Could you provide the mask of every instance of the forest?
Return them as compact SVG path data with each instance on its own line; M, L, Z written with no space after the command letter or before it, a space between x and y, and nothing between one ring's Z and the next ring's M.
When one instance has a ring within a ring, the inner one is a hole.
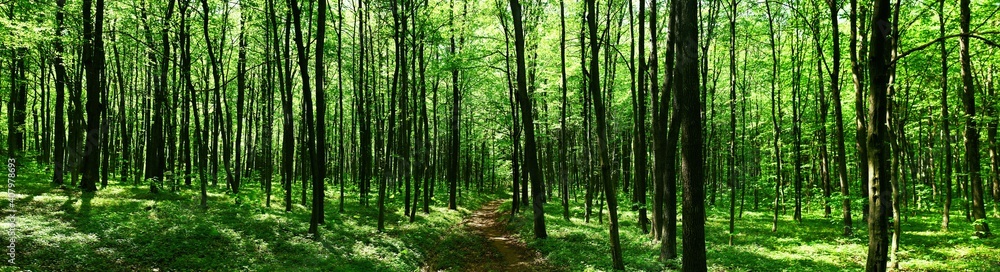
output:
M0 237L7 250L0 271L876 271L995 271L1000 265L1000 242L990 229L1000 222L1000 94L1000 0L339 0L0 0L0 125L0 154L7 172Z

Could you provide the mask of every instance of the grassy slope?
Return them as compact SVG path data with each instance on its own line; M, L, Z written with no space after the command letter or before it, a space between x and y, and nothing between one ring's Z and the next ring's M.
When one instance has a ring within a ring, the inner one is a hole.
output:
M411 224L402 215L401 195L391 197L387 203L387 233L378 233L375 228L377 211L373 195L370 208L360 208L355 192L345 196L345 214L338 213L338 187L328 184L326 204L326 223L321 229L321 241L314 241L307 237L309 210L297 204L291 213L284 213L281 188L275 188L271 209L263 207L263 196L256 181L246 181L241 198L251 199L236 206L234 197L221 188L209 190L209 210L200 210L197 187L180 191L149 194L147 186L111 185L91 196L82 195L77 189L55 189L48 183L51 172L44 174L31 165L18 167L19 177L16 181L17 267L0 266L0 271L23 269L38 271L96 271L173 270L348 271L416 271L428 257L438 254L436 247L440 242L458 239L451 231L464 215L497 195L464 195L457 212L441 208L446 198L445 186L438 184L437 200L429 216L418 211L416 223ZM299 203L299 192L293 190L293 203ZM3 240L7 241L8 224L4 223ZM5 191L0 197L5 208L8 204Z
M859 210L855 208L855 235L843 238L840 213L834 212L830 218L823 218L821 206L815 205L804 211L802 224L792 221L791 206L787 214L781 215L777 234L770 231L772 214L762 200L761 211L745 213L742 219L737 219L735 246L728 246L728 210L721 201L716 207L709 206L706 233L709 270L716 271L858 271L863 270L867 252L867 225L861 220ZM901 269L907 271L989 271L1000 266L1000 238L978 239L972 237L973 229L961 213L961 199L954 203L950 232L940 232L940 216L938 212L922 211L903 222L899 254ZM596 216L598 209L594 208L594 216L589 224L583 221L583 204L571 202L571 222L562 219L560 200L553 198L545 208L549 240L532 240L531 211L518 215L513 226L530 246L539 249L554 265L568 267L575 271L606 271L611 269L607 223L598 224ZM637 224L637 213L625 208L620 217L622 244L626 269L632 271L679 270L679 258L665 265L657 262L659 245L641 232ZM507 202L500 208L509 212L511 203ZM681 239L678 235L678 253L681 249ZM749 195L746 208L752 208Z

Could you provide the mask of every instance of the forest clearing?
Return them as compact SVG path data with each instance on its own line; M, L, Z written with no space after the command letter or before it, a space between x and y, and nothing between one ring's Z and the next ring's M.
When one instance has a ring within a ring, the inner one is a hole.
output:
M997 271L1000 267L1000 241L994 233L1000 214L1000 83L1000 3L996 0L531 0L122 0L0 0L0 126L0 154L8 174L0 235L8 250L0 271L880 271Z

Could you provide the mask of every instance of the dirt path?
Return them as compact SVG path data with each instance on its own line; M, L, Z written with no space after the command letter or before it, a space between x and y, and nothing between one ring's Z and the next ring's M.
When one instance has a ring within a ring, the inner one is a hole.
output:
M463 221L460 226L472 236L465 240L457 249L467 253L450 256L458 259L446 260L436 260L424 271L435 271L439 269L451 271L559 271L560 269L553 267L536 251L529 248L513 234L506 230L509 214L497 212L498 208L504 200L496 200L486 204ZM438 268L443 263L450 263L449 268Z

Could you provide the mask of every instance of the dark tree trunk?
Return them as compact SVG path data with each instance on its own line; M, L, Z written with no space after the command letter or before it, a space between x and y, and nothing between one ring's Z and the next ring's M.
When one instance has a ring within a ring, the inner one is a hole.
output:
M802 122L802 113L800 109L801 105L801 89L799 76L801 76L801 49L796 49L796 47L792 47L792 92L793 124L794 152L793 158L794 162L794 179L795 207L793 217L797 222L802 222L802 183L803 179L802 164L802 142L801 144L802 132L801 124ZM797 37L794 42L800 42Z
M563 219L569 221L570 219L568 193L569 188L568 184L567 159L567 146L568 142L567 133L568 128L566 123L567 109L567 84L566 61L566 35L565 12L564 1L560 0L560 38L561 90L562 92L560 124L559 147L560 188L563 210ZM646 174L639 174L644 176Z
M730 114L729 123L730 135L728 161L728 185L730 193L729 210L729 215L728 244L732 246L735 233L736 180L737 179L736 170L736 110L735 106L736 100L736 81L735 30L738 0L731 0L729 23L730 42L729 45L729 66L730 88L729 102Z
M855 143L859 157L867 155L866 132L867 129L864 100L864 82L866 81L862 69L862 62L859 58L858 45L858 27L857 0L850 0L850 38L849 45L853 83L855 91L855 105L856 119ZM868 169L865 160L859 159L857 166L859 172L858 176L861 184L859 188L863 198L868 198ZM864 202L862 210L864 220L867 220L869 208L867 202Z
M965 156L968 169L968 175L971 187L972 209L971 213L974 220L976 235L984 238L990 236L991 232L985 220L984 197L982 179L980 171L981 169L979 149L979 135L976 118L975 93L971 65L969 36L963 35L960 40L961 71L963 86L963 94L962 98L965 112ZM970 0L960 0L960 7L961 12L960 25L963 34L970 34Z
M171 59L170 54L169 28L162 28L161 33L162 59L158 60L159 68L159 74L153 96L152 107L152 122L150 132L148 136L148 145L146 149L145 173L144 178L153 180L150 184L152 193L158 191L156 187L156 183L163 180L164 176L166 159L165 155L164 130L164 115L166 115L167 107L166 93L168 78L169 63ZM170 21L176 1L171 0L168 4L166 16L161 24L165 25Z
M633 146L632 150L633 154L635 174L635 179L634 198L638 201L639 215L639 224L644 233L648 233L648 228L649 220L647 216L646 202L647 180L646 115L646 99L645 70L646 66L645 53L645 31L644 27L645 21L645 0L640 0L639 9L639 39L638 43L639 51L639 56L638 73L639 83L638 90L635 96L636 101L635 116L635 129L633 137ZM655 23L651 23L651 31L655 32L657 30ZM656 9L655 0L650 9ZM651 87L656 88L654 83Z
M677 213L676 204L677 188L676 184L677 174L676 169L678 140L681 122L680 111L676 110L670 111L670 116L667 120L668 110L672 108L671 101L678 102L676 95L678 90L674 84L675 80L676 32L671 32L667 42L666 65L664 72L666 79L666 84L661 87L658 80L657 62L658 58L657 51L658 34L656 9L652 8L650 12L650 33L653 44L650 59L655 61L649 62L650 78L650 89L655 94L662 91L653 101L658 109L656 126L660 127L660 143L657 148L657 159L663 161L659 171L654 171L660 185L655 194L664 195L661 201L665 203L665 211L661 212L661 222L660 231L661 246L659 260L663 262L676 258ZM677 15L672 13L668 18L668 25L671 30L678 26ZM670 5L672 10L677 9L679 4L673 1ZM656 8L656 1L652 0L650 6Z
M511 153L512 185L512 216L520 211L521 204L519 191L520 189L520 167L519 163L520 135L520 128L518 120L517 103L514 93L516 91L512 77L510 59L510 36L512 36L507 26L505 14L499 15L504 34L505 44L505 74L508 87L508 102L510 106L511 118L511 126L510 130L511 134L512 149ZM501 2L497 3L499 10Z
M991 173L990 178L992 182L992 195L994 203L995 210L1000 201L1000 154L998 154L998 145L997 138L999 121L997 115L998 111L997 108L1000 103L1000 99L997 98L994 83L994 79L995 67L990 67L988 75L987 92L989 104L986 107L986 116L995 116L992 120L988 122L987 128Z
M180 67L181 80L184 84L181 97L190 101L195 97L191 92L193 88L190 75L190 60L188 55L189 49L189 40L187 20L188 12L190 5L190 0L185 0L181 2L180 17L180 28L178 32L178 45L180 52L180 61L182 64L186 61L188 65ZM174 103L180 103L176 106L183 107L180 137L181 158L184 165L184 172L185 186L192 186L192 180L192 144L190 138L190 118L192 106L190 107L180 100L175 100ZM121 118L120 120L124 132L124 118L125 112L124 101L120 100L120 104L119 109ZM125 81L122 78L121 65L119 62L118 69L119 86ZM119 60L116 46L116 62L120 61Z
M596 12L596 0L587 0L587 19L589 34L591 60L588 73L589 79L588 83L589 91L592 97L597 124L599 153L601 169L600 179L603 184L610 217L610 228L611 256L614 269L623 270L624 266L621 249L618 226L617 201L614 183L611 178L611 165L608 138L608 125L606 121L607 114L600 89L599 78L599 51L598 30ZM531 140L531 126L526 121L526 130ZM532 158L528 158L529 164Z
M294 115L292 109L291 78L291 74L289 52L289 41L288 37L291 20L287 20L287 11L284 29L284 46L279 46L278 39L277 20L273 0L269 8L272 36L276 37L272 40L272 45L275 49L274 55L276 59L280 59L278 73L279 81L283 116L282 121L282 160L281 164L282 180L282 186L284 190L284 194L285 212L292 211L292 184L294 177L294 149L295 145L294 132Z
M520 1L516 0L511 0L510 5L512 13L514 30L517 74L517 91L515 92L521 112L521 121L524 127L525 135L525 170L529 173L531 180L532 202L534 217L534 234L536 239L542 239L547 238L544 218L543 199L543 179L542 170L538 162L537 155L532 106L532 101L528 98L525 58L525 40Z
M293 26L295 31L293 39L296 49L297 60L301 80L304 118L303 131L300 132L303 137L303 158L309 158L302 161L302 165L309 168L314 179L318 177L322 181L323 175L319 171L326 165L323 163L318 163L317 151L321 154L322 150L316 150L315 145L314 127L312 111L312 92L310 87L309 76L308 58L303 39L302 21L301 19L302 9L298 4L298 0L290 0L289 5L291 9L293 21ZM315 189L314 192L312 213L309 232L317 240L319 236L317 231L318 219L318 210ZM322 74L317 74L318 82L322 82ZM322 186L322 182L318 183L314 182L313 187ZM317 51L317 57L322 57L322 51ZM325 9L321 14L325 20ZM323 63L317 63L317 67L321 67ZM302 175L306 176L304 170Z
M338 123L337 127L339 131L338 140L338 170L336 179L340 185L339 212L344 213L344 201L345 181L344 177L345 169L345 162L344 131L345 131L343 119L345 113L343 107L344 94L343 93L342 58L342 38L344 17L343 16L343 1L338 2L337 29L337 55L338 101Z
M868 222L869 236L869 241L866 271L886 271L888 247L889 243L888 220L890 209L889 205L892 201L891 188L892 183L890 161L891 155L888 144L889 129L887 117L889 114L887 89L890 76L889 60L891 47L889 37L891 36L890 9L889 0L876 0L874 4L871 22L871 49L869 53L869 77L871 81L869 96L868 133L867 141L868 149L867 158L869 170L869 218Z
M681 123L681 176L683 184L683 203L682 214L683 238L682 271L707 271L704 225L705 221L704 198L704 157L702 133L701 102L698 91L699 77L698 68L698 2L694 0L675 1L672 13L677 29L672 39L676 41L674 48L677 50L673 84L676 95L674 110L679 112Z
M316 107L315 124L308 120L309 124L315 132L315 147L311 148L313 177L312 184L312 212L309 233L314 234L315 239L319 240L317 225L325 223L324 212L326 165L326 124L325 120L326 114L325 85L325 64L324 60L327 5L326 1L319 1L317 8L318 13L317 20L315 63ZM306 106L310 100L306 96Z
M241 182L243 170L242 155L241 148L242 150L243 129L245 94L247 86L246 69L247 56L246 55L247 47L245 27L245 14L241 12L240 19L240 33L238 39L237 81L237 102L236 109L237 113L236 122L235 146L236 150L235 159L235 173L231 187L234 194L238 194Z
M197 145L199 157L204 158L208 151L201 123L197 103L197 97L190 74L191 68L190 35L186 23L186 10L190 3L190 0L185 0L182 4L182 8L181 47L182 45L181 56L182 76L185 83L185 91L187 92L195 125L195 142ZM207 186L208 178L206 172L206 165L204 159L199 159L198 169L200 180L200 205L203 209L207 207Z
M65 52L62 42L64 28L65 6L66 0L57 0L56 23L56 38L54 41L54 48L56 52L54 65L56 78L55 83L56 92L55 113L55 158L53 180L54 185L60 186L64 184L64 177L66 157L65 152L66 129L64 118L65 91L67 76L64 60L62 56Z
M780 102L780 91L777 91L778 70L779 64L778 53L776 45L774 25L774 21L771 9L771 2L765 2L765 6L767 14L770 46L772 59L772 65L770 82L771 92L771 117L773 125L774 134L773 145L776 164L775 194L774 197L774 211L772 221L772 232L777 232L778 224L778 216L780 205L780 197L783 173L782 170L781 143L780 136L781 129L778 117L781 113L776 109L776 105Z
M100 146L102 141L100 133L100 117L104 107L100 102L103 84L101 82L104 66L103 33L104 0L96 0L95 13L92 20L91 0L85 0L83 5L84 37L85 42L83 53L83 62L86 72L86 86L88 99L86 104L87 114L87 129L85 145L82 161L83 178L80 185L83 191L92 192L97 191L96 184L101 154Z
M452 114L450 122L449 159L447 177L449 184L449 209L453 210L457 209L457 202L456 198L458 179L458 167L460 156L460 131L459 127L460 115L460 93L458 83L458 78L459 72L457 67L453 67L451 71L452 99ZM454 29L454 0L451 0L451 16L448 23L453 26L450 36L450 54L453 56L457 54Z
M371 113L372 109L368 108L370 100L366 91L367 87L366 77L368 76L363 68L359 72L357 93L356 100L358 116L360 149L359 178L361 186L361 198L363 205L368 206L368 194L370 190L370 183L372 171L372 152ZM358 7L359 25L358 29L359 41L360 46L358 67L365 67L369 57L367 52L365 31L365 15L367 11L363 2L361 0Z
M836 169L841 189L843 213L844 236L850 236L852 233L851 201L849 191L849 187L846 164L846 152L844 140L844 129L840 87L840 60L841 56L840 47L840 36L838 22L838 12L840 8L836 0L829 0L831 14L832 34L833 45L832 50L833 66L830 71L831 81L831 88L832 102L834 106L834 116L836 125L835 138L837 150L835 156Z

